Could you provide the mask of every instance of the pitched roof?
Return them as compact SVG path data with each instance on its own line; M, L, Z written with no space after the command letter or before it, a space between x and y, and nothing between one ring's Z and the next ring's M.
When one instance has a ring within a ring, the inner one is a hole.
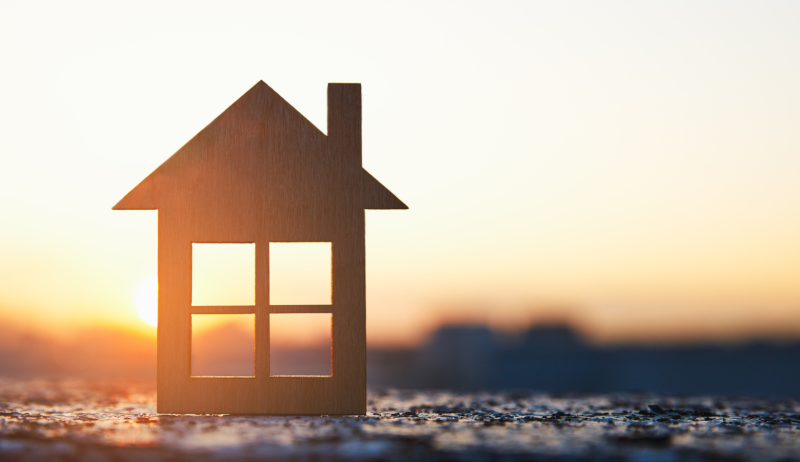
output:
M201 184L219 188L223 184L218 177L224 177L242 188L273 188L292 189L307 177L336 185L321 194L338 194L340 189L348 188L364 209L407 209L408 207L364 169L360 165L360 139L358 150L350 159L333 158L328 137L324 134L263 81L260 81L143 180L114 206L113 210L155 210L183 184L191 190ZM344 161L356 162L348 167L339 165ZM348 176L340 179L331 178L332 174Z

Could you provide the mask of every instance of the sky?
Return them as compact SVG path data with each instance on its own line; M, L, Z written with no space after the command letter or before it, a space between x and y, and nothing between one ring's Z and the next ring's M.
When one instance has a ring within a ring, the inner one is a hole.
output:
M110 211L119 199L259 80L263 80L324 132L326 128L326 87L329 82L360 82L363 90L363 166L410 207L408 211L366 211L368 340L374 346L413 345L443 322L486 323L498 329L521 329L533 322L570 321L596 341L661 341L758 336L800 336L800 16L800 2L717 1L501 2L2 2L0 14L0 320L26 328L70 336L89 326L114 326L154 334L136 313L136 291L157 272L157 211Z

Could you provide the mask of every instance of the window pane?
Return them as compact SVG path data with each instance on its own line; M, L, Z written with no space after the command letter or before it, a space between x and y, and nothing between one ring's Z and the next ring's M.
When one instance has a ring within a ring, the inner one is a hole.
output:
M192 306L202 306L255 305L255 244L204 244L192 243Z
M332 315L328 313L296 314L270 314L270 376L288 375L331 376L332 340Z
M192 314L191 376L246 376L253 377L255 373L255 314Z
M270 305L331 305L332 262L330 242L320 243L279 243L271 242L269 246L269 253L270 273L269 277L270 289Z

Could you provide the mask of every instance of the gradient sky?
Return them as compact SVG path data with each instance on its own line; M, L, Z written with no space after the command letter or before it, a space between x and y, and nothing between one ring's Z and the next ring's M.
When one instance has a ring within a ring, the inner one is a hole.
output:
M327 82L362 82L364 167L411 207L409 211L367 211L368 334L371 345L414 343L440 321L487 322L499 328L519 328L534 320L570 319L599 340L663 339L800 333L800 2L670 1L672 2L134 2L2 2L0 18L0 318L26 327L75 332L87 325L116 325L153 333L138 317L133 302L137 287L156 272L157 212L111 212L119 199L254 84L262 79L325 132Z

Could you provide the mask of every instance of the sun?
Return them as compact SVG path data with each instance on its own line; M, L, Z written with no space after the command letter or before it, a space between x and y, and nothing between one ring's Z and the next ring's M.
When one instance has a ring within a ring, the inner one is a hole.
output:
M158 319L158 284L156 276L152 276L141 283L136 293L135 300L135 304L137 312L143 321L156 328Z

